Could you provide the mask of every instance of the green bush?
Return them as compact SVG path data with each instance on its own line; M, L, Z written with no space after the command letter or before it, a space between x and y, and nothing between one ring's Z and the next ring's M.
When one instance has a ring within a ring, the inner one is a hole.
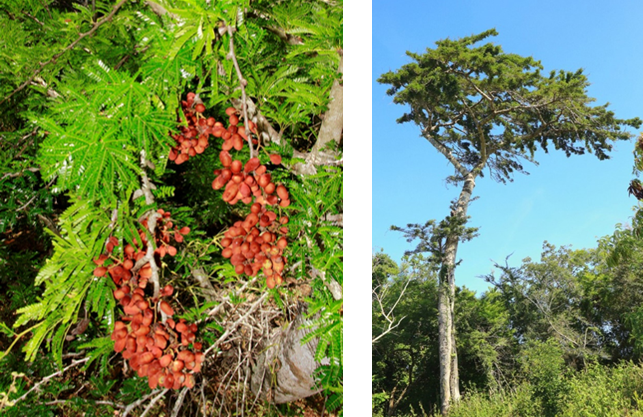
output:
M643 392L643 367L629 362L613 368L597 365L592 365L569 381L569 388L564 397L564 407L560 416L569 417L582 417L599 416L604 417L643 416L643 401L640 397Z

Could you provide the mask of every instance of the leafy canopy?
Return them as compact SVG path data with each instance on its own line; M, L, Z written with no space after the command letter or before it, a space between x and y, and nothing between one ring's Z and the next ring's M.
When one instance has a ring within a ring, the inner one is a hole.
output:
M588 81L581 68L575 72L553 71L548 75L542 75L543 65L533 58L504 53L501 47L492 43L474 46L483 40L498 33L494 28L480 34L456 40L439 40L435 49L427 48L426 54L406 53L414 61L395 71L384 73L377 82L391 85L386 93L394 97L394 103L409 105L411 109L398 119L398 123L414 122L421 127L422 135L453 163L458 173L451 180L458 183L469 172L482 175L482 169L488 167L493 179L503 182L510 181L513 171L524 172L521 160L532 160L538 145L547 153L549 144L565 152L567 156L592 152L600 159L607 159L612 141L630 138L631 134L623 130L624 126L640 127L640 119L617 119L607 105L590 107L594 99L587 96Z

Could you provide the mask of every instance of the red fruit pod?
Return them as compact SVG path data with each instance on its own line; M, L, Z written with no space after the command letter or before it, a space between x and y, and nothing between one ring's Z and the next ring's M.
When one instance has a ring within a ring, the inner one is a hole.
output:
M169 316L173 316L174 314L174 312L172 308L169 304L169 303L164 300L160 302L160 308L165 314Z
M284 186L280 184L276 187L277 194L282 200L286 200L289 198L289 194L287 190Z
M253 171L260 166L260 161L258 158L254 157L247 161L244 170L247 174Z
M176 324L176 331L180 333L186 333L189 329L185 322L186 321L180 321L180 322Z
M172 355L168 354L167 354L159 358L159 364L164 368L171 364L172 362Z
M123 328L116 330L116 328L110 337L112 340L117 341L121 339L125 340L128 334L128 333L126 328Z
M239 118L234 114L229 116L229 124L233 126L236 126L239 122Z
M188 374L186 377L184 384L186 388L187 387L189 389L193 388L195 385L195 379L193 375L194 374Z
M152 277L152 271L151 267L148 263L139 270L139 275L141 278L148 279Z
M273 275L266 277L266 282L267 286L269 289L273 289L276 285L276 283L275 279Z
M222 252L222 256L227 259L228 257L229 259L232 255L232 249L228 247L229 248L225 248Z
M128 306L131 301L131 297L127 295L126 295L120 300L120 304L125 307L126 306Z
M130 315L130 316L138 314L141 310L136 306L136 303L131 303L131 301L128 305L124 306L124 310L125 314Z
M284 208L289 206L291 202L289 199L285 199L281 201L280 200L279 205L280 207L284 207Z
M206 122L207 126L212 127L214 126L216 121L215 120L213 117L209 117Z
M149 352L144 352L146 353L142 353L139 357L139 363L143 365L148 364L154 360L154 356L153 353Z
M254 203L251 207L251 212L256 214L260 212L262 207L259 203Z
M98 267L94 269L93 274L94 276L98 277L102 277L106 274L108 269L105 267Z
M167 246L167 252L170 256L174 257L177 253L177 249L173 246L169 245L171 246Z
M205 110L205 106L201 103L200 103L195 106L195 111L199 113L203 113Z
M241 172L243 165L241 161L239 160L234 160L231 164L230 169L233 174L237 174Z
M238 191L238 186L236 183L230 182L227 185L222 197L224 201L228 202L232 200L236 195Z
M151 375L148 378L148 382L149 388L153 390L156 389L159 383L159 378L161 374L159 373L155 373L157 374Z
M126 259L123 263L123 268L129 271L130 270L131 270L134 265L133 261L130 259Z
M131 335L127 337L126 344L126 349L131 352L137 351L136 350L137 346L136 339L132 336Z
M237 274L241 274L244 273L244 265L240 264L239 264L235 266L235 271Z
M232 158L228 151L223 150L225 151L221 151L219 155L219 158L221 162L224 167L229 167L232 163Z
M244 126L238 126L238 130L237 133L245 140L247 140L246 130Z
M187 154L183 154L183 153L179 155L174 162L178 165L179 165L189 160L189 156Z
M228 238L225 238L221 240L221 245L223 248L227 248L232 243L232 239Z
M119 353L123 351L125 347L127 340L127 338L120 338L115 341L114 350Z
M196 156L197 152L196 152L195 148L189 148L188 153L190 157L192 157Z
M226 108L225 112L227 116L231 116L237 113L237 110L233 107L230 107Z
M227 180L224 180L222 176L223 175L220 175L216 177L212 184L212 188L215 190L218 190L222 188L227 182Z
M179 228L179 232L183 235L185 235L189 234L190 230L190 228L188 227L184 227L180 229Z
M266 171L267 169L265 165L261 165L255 170L255 174L258 176L259 176L263 175Z
M261 175L257 181L258 183L262 188L266 187L270 182L271 184L271 175L268 173L264 173L266 174Z
M244 198L250 197L251 195L251 191L249 186L245 183L241 183L241 184L239 187L239 191L243 197Z
M177 359L183 361L184 363L193 362L194 362L195 358L194 354L188 350L181 350L177 355Z
M164 385L165 388L170 389L173 387L174 382L174 378L172 374L169 374L165 376Z
M287 240L285 237L281 237L277 242L277 246L278 248L283 250L287 245Z
M273 164L277 165L281 164L282 159L280 155L276 154L271 154L270 156L270 160Z
M173 294L173 290L174 290L173 286L168 284L168 285L165 286L162 291L164 297L165 296L170 296Z
M274 183L271 182L264 187L264 191L268 194L271 194L275 191L276 187Z
M244 143L243 139L238 134L234 134L232 139L233 143L233 146L235 150L240 151L243 149Z
M180 372L184 367L184 362L180 360L176 360L172 362L170 369L174 372Z
M94 263L99 266L103 265L103 264L109 257L109 256L105 254L101 254L97 259L93 260Z
M160 349L165 349L167 345L167 339L163 336L158 334L154 334L155 345Z
M182 234L178 233L180 232L175 232L174 234L174 238L178 243L182 243L184 239Z
M169 157L168 157L170 161L175 161L178 155L177 151L173 148L172 148L169 153Z
M287 224L289 222L289 218L286 216L284 216L279 219L279 223L283 225Z

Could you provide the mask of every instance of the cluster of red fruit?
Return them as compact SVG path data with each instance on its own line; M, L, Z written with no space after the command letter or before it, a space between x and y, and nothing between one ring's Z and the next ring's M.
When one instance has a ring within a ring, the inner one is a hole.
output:
M149 261L137 270L134 263L146 257L148 243L146 231L138 230L142 245L140 249L137 240L133 246L128 244L124 247L122 260L113 254L114 248L119 245L118 238L110 237L106 246L107 254L102 255L94 261L98 266L94 271L94 275L101 277L108 273L118 287L113 294L122 306L125 314L115 325L111 337L115 342L115 351L121 353L140 377L148 376L148 383L151 389L161 386L170 389L178 389L184 386L191 388L195 385L194 373L199 372L205 356L202 352L202 344L195 341L197 328L196 324L187 324L183 318L177 323L171 317L175 313L169 302L164 299L173 295L174 289L171 285L166 285L160 292L159 297L147 297L144 291L152 272ZM172 236L176 242L183 242L183 236L190 232L188 227L177 228L170 219L170 213L159 209L154 239L156 244L155 255L159 260L167 254L174 256L177 249L169 243ZM161 311L167 317L164 323L159 320ZM147 220L141 223L147 228Z
M289 231L285 225L289 219L285 216L276 221L277 213L266 209L264 205L255 202L251 207L251 213L242 221L238 221L229 229L225 233L221 243L223 247L222 256L229 259L238 274L244 273L250 276L255 276L262 268L266 279L266 283L269 288L273 288L283 282L282 275L286 261L283 251L287 244L287 240L284 235ZM283 236L278 238L277 233Z
M187 100L182 101L182 109L189 126L179 126L180 133L172 135L178 145L170 150L169 159L177 164L181 164L190 158L202 153L208 147L210 135L224 139L223 149L227 151L232 149L241 150L247 137L244 126L238 126L239 119L234 108L227 108L226 113L229 117L229 127L225 128L222 122L218 122L212 117L206 118L201 115L205 111L205 107L201 102L196 103L197 99L195 93L188 93ZM256 131L256 126L250 121L249 126L252 131ZM252 141L256 144L256 140Z
M266 279L267 287L273 288L283 282L283 273L286 260L283 256L283 251L287 244L286 238L288 218L284 217L277 220L278 215L274 211L268 210L266 206L277 205L287 208L290 204L289 194L284 185L273 183L271 175L257 157L250 158L245 164L240 160L234 160L229 152L233 149L240 152L248 139L245 126L238 126L239 118L237 110L232 107L226 109L226 113L229 117L229 126L226 130L221 122L217 122L211 117L206 119L202 114L205 110L205 105L195 102L196 94L188 93L187 100L182 102L182 108L191 128L181 128L182 140L174 136L180 144L182 154L178 156L178 147L170 151L170 160L181 163L200 152L194 147L199 146L202 137L207 145L208 134L223 138L222 150L219 155L223 168L213 171L216 176L212 184L213 189L218 190L224 188L222 199L230 204L236 204L239 200L245 204L252 204L250 213L244 221L238 221L226 232L221 243L224 248L222 255L229 259L238 274L244 273L254 277L262 268ZM271 163L277 165L281 163L281 156L273 154L270 158ZM248 120L249 130L256 134L256 126ZM190 139L199 136L199 141ZM252 143L258 144L253 138Z

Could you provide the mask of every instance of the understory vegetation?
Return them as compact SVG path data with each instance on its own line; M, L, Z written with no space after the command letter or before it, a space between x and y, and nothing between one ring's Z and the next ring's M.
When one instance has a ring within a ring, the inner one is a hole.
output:
M643 295L643 244L638 212L631 226L618 226L613 235L599 239L596 249L557 248L545 241L540 262L527 258L518 267L510 266L510 259L503 265L496 265L497 273L484 277L493 287L478 296L465 287L458 287L456 293L456 323L461 382L464 392L461 401L450 409L449 416L643 416L643 334L641 326ZM421 255L408 255L399 265L383 252L373 255L373 336L382 335L373 345L373 415L386 416L439 415L437 377L437 278L434 266ZM389 331L390 321L396 326Z

